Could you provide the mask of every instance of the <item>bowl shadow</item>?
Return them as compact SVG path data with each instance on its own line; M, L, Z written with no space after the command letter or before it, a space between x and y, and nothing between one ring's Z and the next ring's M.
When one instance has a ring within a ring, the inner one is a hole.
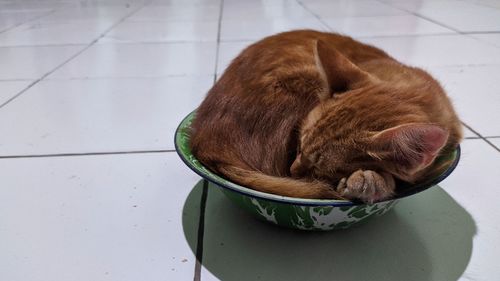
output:
M211 274L221 280L271 280L275 281L286 280L416 280L420 281L433 280L447 281L459 279L469 262L472 250L472 240L476 230L474 221L468 212L441 188L437 186L426 191L401 200L399 204L385 215L349 229L326 232L310 232L281 228L255 219L228 200L216 186L209 184L204 220L202 265ZM183 224L185 237L193 252L197 252L197 236L194 232L199 223L190 216L183 215ZM199 210L203 179L193 189L185 202L183 214L191 214Z

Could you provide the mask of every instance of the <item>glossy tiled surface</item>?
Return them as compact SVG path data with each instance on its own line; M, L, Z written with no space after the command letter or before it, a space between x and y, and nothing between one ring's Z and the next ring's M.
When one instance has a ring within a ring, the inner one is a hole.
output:
M332 280L332 276L345 280L494 280L499 272L495 258L500 255L500 249L490 246L498 244L497 212L494 208L497 199L489 195L496 193L500 182L494 175L500 164L499 152L480 140L467 140L463 145L463 159L455 173L441 185L400 202L392 212L349 230L327 233L305 233L278 228L253 219L232 204L217 189L209 190L205 221L204 250L202 280ZM470 174L483 175L478 179ZM361 263L363 270L357 268Z
M500 185L497 175L500 164L500 85L497 78L500 71L500 2L493 0L361 0L357 1L341 0L154 0L150 1L0 0L0 265L0 280L16 281L61 280L330 280L478 280L485 281L496 280L500 273L496 262L500 257L498 218L500 214L495 195ZM173 133L180 120L200 103L214 80L242 49L261 37L296 28L309 28L341 32L382 48L401 61L425 68L440 81L451 97L463 122L472 130L466 129L462 160L456 171L438 187L403 201L388 215L351 230L328 233L305 233L285 230L257 222L225 200L218 190L210 188L204 198L201 179L186 168L173 152ZM200 212L204 221L199 230Z
M29 79L33 80L38 79L44 75L54 70L75 55L79 51L83 49L83 46L73 45L61 45L57 46L36 46L14 47L0 47L0 61L2 62L2 66L0 69L0 80L6 80Z
M27 80L29 81L0 81L0 105L1 105L7 102L17 94L28 86L31 82L31 81Z
M187 238L196 237L196 225L187 225L183 228L183 221L198 221L197 204L185 209L185 200L191 192L191 188L180 188L194 186L198 179L183 166L177 156L172 153L151 154L13 159L0 159L0 168L2 175L1 201L2 209L0 213L2 245L0 276L2 280L163 280L187 280L186 276L192 276L195 262L195 257L187 242ZM201 194L192 193L193 202L199 202Z
M44 80L29 89L29 94L23 95L0 111L0 125L2 137L0 144L0 155L22 155L124 151L153 150L174 150L173 136L177 126L184 116L198 106L213 82L213 76L173 76L164 78L85 79Z

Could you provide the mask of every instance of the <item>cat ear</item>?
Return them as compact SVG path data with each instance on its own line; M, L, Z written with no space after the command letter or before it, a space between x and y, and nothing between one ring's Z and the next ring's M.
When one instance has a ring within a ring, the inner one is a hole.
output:
M373 149L369 153L372 157L386 160L395 161L399 168L409 175L413 174L431 164L434 160L440 151L446 144L449 134L446 130L438 126L431 124L414 124L412 123L393 127L377 133L371 137L371 145Z
M316 65L325 83L326 88L330 90L326 93L327 97L319 97L324 98L330 97L332 92L336 92L345 91L349 89L355 88L355 84L370 79L371 75L361 69L354 64L347 58L339 52L333 47L320 40L318 40L316 44L315 53L315 57Z

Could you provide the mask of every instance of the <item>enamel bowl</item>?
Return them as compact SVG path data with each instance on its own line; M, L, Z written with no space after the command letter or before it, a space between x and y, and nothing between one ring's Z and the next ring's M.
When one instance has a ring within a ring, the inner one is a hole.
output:
M210 188L217 187L233 202L259 219L284 227L305 230L323 230L344 229L377 216L383 215L397 204L399 200L423 191L436 185L448 176L455 169L460 157L460 146L451 154L440 158L436 161L453 159L450 164L440 175L425 182L408 188L406 192L388 200L380 201L370 205L362 203L342 200L308 199L286 197L257 191L234 183L215 174L201 164L192 154L189 147L189 128L195 116L195 111L184 119L177 129L175 136L176 151L185 164L196 173L211 183Z

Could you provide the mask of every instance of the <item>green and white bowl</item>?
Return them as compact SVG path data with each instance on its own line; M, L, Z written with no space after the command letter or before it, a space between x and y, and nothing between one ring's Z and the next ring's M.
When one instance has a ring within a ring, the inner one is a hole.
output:
M202 165L192 154L189 146L190 136L190 126L195 117L195 112L191 112L181 123L177 129L175 136L175 144L177 153L187 166L206 180L221 188L222 192L232 201L258 218L280 226L304 230L323 230L344 229L373 217L382 215L396 205L399 200L430 188L443 180L455 169L460 157L460 146L451 154L437 160L454 159L448 167L438 176L429 180L425 183L414 186L407 192L390 199L374 203L370 205L361 203L342 200L306 199L281 196L273 194L261 192L239 185L221 177Z

